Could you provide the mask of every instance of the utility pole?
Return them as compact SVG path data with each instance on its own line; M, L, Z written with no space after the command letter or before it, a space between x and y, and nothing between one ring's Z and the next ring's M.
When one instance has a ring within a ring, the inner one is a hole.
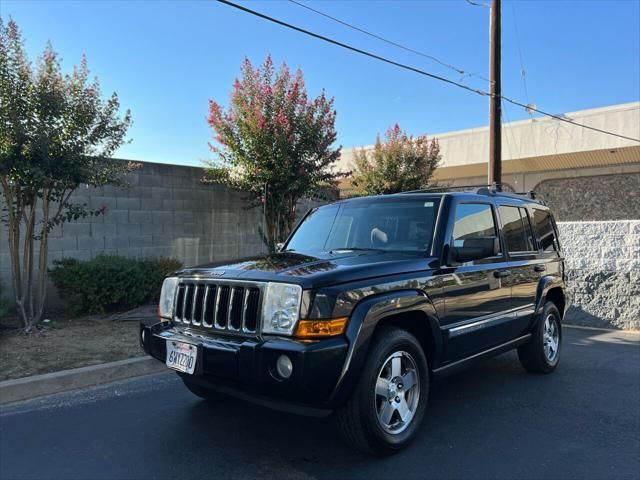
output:
M490 140L489 147L489 154L488 185L496 184L499 190L502 182L502 157L501 118L501 0L492 0L490 11L490 102L489 129Z

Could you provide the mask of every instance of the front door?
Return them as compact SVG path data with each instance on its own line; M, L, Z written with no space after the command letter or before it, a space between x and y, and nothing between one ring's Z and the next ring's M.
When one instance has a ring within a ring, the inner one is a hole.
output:
M443 269L444 277L445 314L442 320L442 326L448 336L446 359L451 362L499 344L504 339L500 333L505 323L512 319L511 304L511 288L505 280L509 274L503 247L501 253L497 256L460 264L452 263ZM466 202L459 200L453 209L450 225L452 225L449 243L453 247L461 246L465 238L498 235L495 210L492 203Z

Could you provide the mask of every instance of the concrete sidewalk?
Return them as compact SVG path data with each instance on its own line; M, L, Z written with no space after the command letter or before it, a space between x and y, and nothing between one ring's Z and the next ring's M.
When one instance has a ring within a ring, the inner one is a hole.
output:
M150 357L144 356L109 363L90 366L16 379L0 382L0 405L11 403L66 391L79 389L91 386L109 383L120 380L158 372L166 369L165 365Z

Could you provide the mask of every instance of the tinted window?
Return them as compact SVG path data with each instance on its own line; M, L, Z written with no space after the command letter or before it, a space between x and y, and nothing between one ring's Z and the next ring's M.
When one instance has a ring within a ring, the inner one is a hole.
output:
M552 222L551 215L547 211L536 209L534 209L533 220L540 245L543 251L557 251L557 240L554 228Z
M311 251L322 251L322 250L333 225L337 214L339 210L339 206L335 205L330 205L325 207L316 209L309 213L305 218L296 231L294 236L287 245L287 249L293 249L303 251L302 246ZM323 235L319 235L318 232L323 232Z
M533 247L531 231L527 214L525 209L511 206L500 206L499 211L503 226L503 234L508 252L519 252L532 251Z
M303 252L324 252L353 249L372 249L390 251L427 252L430 248L439 199L429 200L420 199L405 201L351 202L323 207L316 210L305 219L287 245L287 249Z
M495 236L496 234L494 219L490 205L484 204L466 203L456 205L455 221L453 231L453 247L462 247L465 238L478 237Z

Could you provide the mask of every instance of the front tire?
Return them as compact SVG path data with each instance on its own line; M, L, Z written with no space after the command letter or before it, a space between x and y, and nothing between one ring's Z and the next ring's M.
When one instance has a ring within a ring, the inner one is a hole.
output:
M527 371L533 373L547 374L553 372L558 364L561 351L562 335L560 318L560 314L555 304L549 301L545 304L541 318L538 322L533 332L533 337L529 343L518 348L518 354L520 362Z
M377 455L388 455L396 452L405 447L415 436L425 414L429 391L429 373L427 359L417 339L407 331L397 328L384 327L377 332L373 340L364 370L352 396L344 406L336 412L337 426L349 444L364 452Z

